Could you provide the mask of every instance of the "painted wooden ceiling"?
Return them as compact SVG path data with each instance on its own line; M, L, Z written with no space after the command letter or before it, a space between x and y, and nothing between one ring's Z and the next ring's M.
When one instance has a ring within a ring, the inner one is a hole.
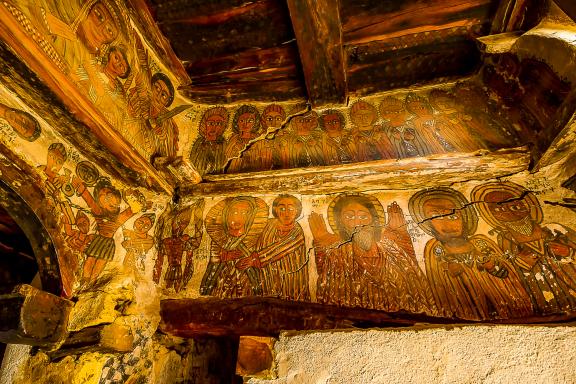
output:
M351 95L361 95L433 81L464 76L472 73L480 66L480 55L474 39L494 33L527 28L537 20L542 2L529 0L521 2L490 0L324 0L320 1L304 0L216 0L207 2L195 0L132 0L136 9L146 7L178 58L184 65L189 82L180 89L192 100L210 103L222 103L246 100L285 100L298 97L308 97L314 105L343 102Z

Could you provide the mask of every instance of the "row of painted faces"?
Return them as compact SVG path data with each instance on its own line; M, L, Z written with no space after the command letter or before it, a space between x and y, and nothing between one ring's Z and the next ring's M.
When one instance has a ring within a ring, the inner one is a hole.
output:
M435 89L426 97L410 93L402 100L391 96L383 98L379 104L380 116L375 106L363 100L356 101L348 110L353 129L346 129L346 119L341 110L326 110L320 116L314 111L292 117L290 121L290 129L280 129L286 121L287 114L282 107L274 104L266 106L261 114L255 106L245 105L236 109L232 121L232 135L227 141L223 138L230 117L225 107L212 107L205 112L199 124L200 137L195 141L190 156L191 161L202 173L228 173L341 164L387 159L414 157L449 152L467 152L485 148L495 149L508 145L511 141L507 128L487 113L474 110L465 103L455 104L454 94L445 90ZM274 139L253 143L246 151L246 144L251 140L270 130L275 132ZM455 89L467 95L472 94L475 100L481 97L470 87L462 86ZM225 169L228 159L232 159ZM383 122L377 123L380 118Z
M455 112L458 106L465 106L465 103L457 104L454 94L446 90L436 89L430 92L429 97L419 96L414 93L410 93L403 99L392 96L386 97L380 101L378 109L370 103L363 100L356 101L349 109L349 116L352 123L358 130L371 130L379 118L378 110L381 118L393 126L398 126L403 124L412 117L432 116L436 112ZM287 114L283 107L279 105L273 104L264 108L261 114L255 106L244 105L235 110L232 122L232 131L247 139L252 139L266 132L267 128L279 128L286 122ZM345 128L347 122L341 110L327 110L319 117L315 111L294 116L291 120L294 125L294 129L297 134L306 135L315 130L319 127L326 132L339 132ZM229 111L223 107L212 107L205 112L199 124L200 135L207 141L215 141L223 135L229 121Z
M314 242L318 277L317 300L322 303L366 307L387 310L409 310L437 315L479 320L559 313L576 308L576 298L570 292L576 292L576 235L568 227L554 233L542 224L543 214L537 198L521 186L508 182L496 182L482 185L474 189L471 196L476 210L460 192L449 188L435 188L418 192L409 201L410 214L422 229L434 238L427 243L424 253L426 268L425 276L419 269L401 208L394 203L389 206L386 221L383 206L374 196L363 194L341 194L328 205L327 220L334 233L328 232L323 216L312 212L308 219ZM210 262L202 280L201 293L225 297L252 295L275 296L290 300L309 300L308 261L303 232L297 221L303 206L295 196L283 195L274 200L272 211L275 218L268 219L268 207L261 199L250 197L229 198L214 206L207 214L205 224L212 241ZM498 234L498 244L485 235L477 234L478 216L476 209L484 219Z

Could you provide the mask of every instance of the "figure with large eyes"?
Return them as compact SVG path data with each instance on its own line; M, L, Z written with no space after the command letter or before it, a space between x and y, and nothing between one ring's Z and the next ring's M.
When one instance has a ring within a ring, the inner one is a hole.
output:
M359 193L338 195L328 206L328 221L334 233L328 231L323 216L314 212L309 216L309 225L314 238L314 248L318 277L317 298L320 303L341 305L354 307L358 306L389 311L398 311L402 310L435 314L435 304L425 277L414 259L395 243L382 234L386 226L384 210L380 202L374 196ZM393 210L394 214L402 215L401 211ZM389 222L397 220L389 217Z
M324 159L321 146L320 133L318 130L318 116L315 111L311 111L304 114L293 117L290 126L290 132L282 138L282 150L281 155L283 168L291 168L306 167L324 165Z
M116 249L114 238L116 231L130 218L145 208L146 202L143 195L138 190L127 190L123 197L119 190L112 185L108 178L100 178L95 185L92 194L88 189L85 183L74 175L72 182L78 195L83 199L90 209L96 221L96 232L85 250L86 259L83 269L83 279L85 284L95 282L108 262L114 259ZM123 199L129 206L121 211L120 206Z
M405 158L423 156L431 154L423 141L421 136L416 130L411 120L413 115L406 109L403 102L393 97L389 96L382 99L379 106L381 117L386 120L386 125L385 129L396 152L399 158Z
M461 193L449 188L435 188L420 191L411 197L409 204L410 213L421 229L435 237L427 242L424 252L427 276L439 310L446 316L472 320L482 320L498 318L504 319L526 316L532 314L532 304L515 270L495 243L486 236L475 233L479 219L473 208Z
M260 115L256 107L249 105L244 105L237 109L234 115L232 126L233 134L230 138L225 150L225 154L230 164L225 172L229 173L248 172L270 169L272 165L272 150L267 146L266 139L251 143L250 142L262 134L262 128ZM245 149L249 144L249 149Z
M251 259L244 259L245 263L240 261L236 267L254 267L258 269L263 295L276 297L289 300L298 300L309 301L310 297L308 285L308 262L306 251L304 233L301 226L297 221L302 212L302 204L298 198L292 195L282 194L275 199L272 205L272 213L275 218L269 219L256 244L256 251L251 255Z
M126 255L123 263L132 269L137 268L143 271L146 265L144 265L146 254L151 250L155 243L155 239L148 232L154 224L156 217L154 213L149 213L139 216L134 222L132 230L123 228L123 240L122 245L126 250Z
M371 104L363 100L359 100L354 103L350 109L350 117L354 127L351 134L355 149L355 159L360 162L376 160L397 158L393 145L380 124L375 124L378 118L377 109Z
M576 308L576 265L574 261L576 254L576 233L571 229L559 224L542 225L543 211L536 196L520 185L510 182L494 182L478 186L472 191L471 198L478 203L479 212L486 222L494 228L498 235L498 243L510 258L530 296L535 310L540 314L558 313Z
M0 103L0 118L5 120L18 135L21 138L30 142L35 141L39 136L41 132L40 124L38 122L33 116L26 112L8 106Z
M223 107L213 107L205 111L199 125L199 136L194 143L190 155L190 160L197 170L202 174L215 174L222 173L225 161L224 154L224 149L225 141L223 135L225 129L228 123L228 111Z
M320 118L320 126L323 131L321 142L322 153L324 157L324 164L329 165L346 164L353 162L353 154L355 150L352 140L348 132L344 130L345 126L345 119L341 112L334 110L327 110Z
M282 106L275 104L271 104L264 108L262 115L262 125L265 132L271 131L275 131L274 138L273 140L267 140L264 144L268 146L272 156L272 169L278 169L283 167L281 156L283 142L282 137L286 135L285 130L281 130L283 124L286 119L286 112Z
M124 100L127 95L127 90L131 83L131 79L124 84L121 80L127 80L131 73L131 68L128 59L125 47L120 45L117 46L112 46L108 51L102 65L102 73L106 76L108 83L108 91L110 95L114 97L119 96Z
M251 264L256 243L267 221L268 207L262 199L246 196L228 197L219 202L210 209L205 218L206 230L211 239L210 252L210 258L200 286L200 294L231 298L263 294L258 272Z

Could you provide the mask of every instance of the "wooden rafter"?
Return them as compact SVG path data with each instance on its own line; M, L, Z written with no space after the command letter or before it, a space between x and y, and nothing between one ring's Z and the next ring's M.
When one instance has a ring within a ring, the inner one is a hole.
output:
M288 0L288 4L293 27L297 42L304 75L309 98L313 106L317 107L330 104L344 104L347 97L347 87L344 66L344 53L342 43L342 33L338 1L322 0Z

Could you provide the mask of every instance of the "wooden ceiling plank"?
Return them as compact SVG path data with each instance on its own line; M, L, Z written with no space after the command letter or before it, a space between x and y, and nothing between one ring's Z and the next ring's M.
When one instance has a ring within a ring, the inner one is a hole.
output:
M435 5L425 6L418 4L407 3L406 7L394 13L368 15L363 18L353 17L343 28L344 45L355 44L376 40L380 40L388 36L392 37L416 32L443 29L451 27L466 26L475 24L490 23L491 11L491 5L489 0L457 1L452 0Z
M195 102L207 104L221 104L245 101L266 101L270 102L291 100L294 99L301 99L305 96L301 85L301 81L297 79L288 79L286 80L272 80L268 81L256 80L239 83L237 82L226 84L213 85L215 84L193 86L195 85L180 87L179 89L185 97Z
M295 42L281 46L265 49L254 49L229 55L214 57L209 57L193 62L187 63L186 70L190 75L193 83L196 77L204 75L224 73L247 69L253 70L256 68L264 69L281 67L290 65L295 66L299 62L297 46Z
M344 66L344 53L342 43L342 33L339 12L338 1L324 0L288 0L288 5L298 47L309 98L312 105L318 107L333 104L345 104L347 97L347 87Z
M562 10L567 15L573 20L576 22L576 2L573 1L575 0L554 0L554 1Z
M190 79L180 60L174 52L168 39L163 35L148 9L146 0L128 0L127 7L133 17L131 17L136 23L138 28L145 38L148 43L156 53L162 59L174 76L176 76L181 84L188 84Z

